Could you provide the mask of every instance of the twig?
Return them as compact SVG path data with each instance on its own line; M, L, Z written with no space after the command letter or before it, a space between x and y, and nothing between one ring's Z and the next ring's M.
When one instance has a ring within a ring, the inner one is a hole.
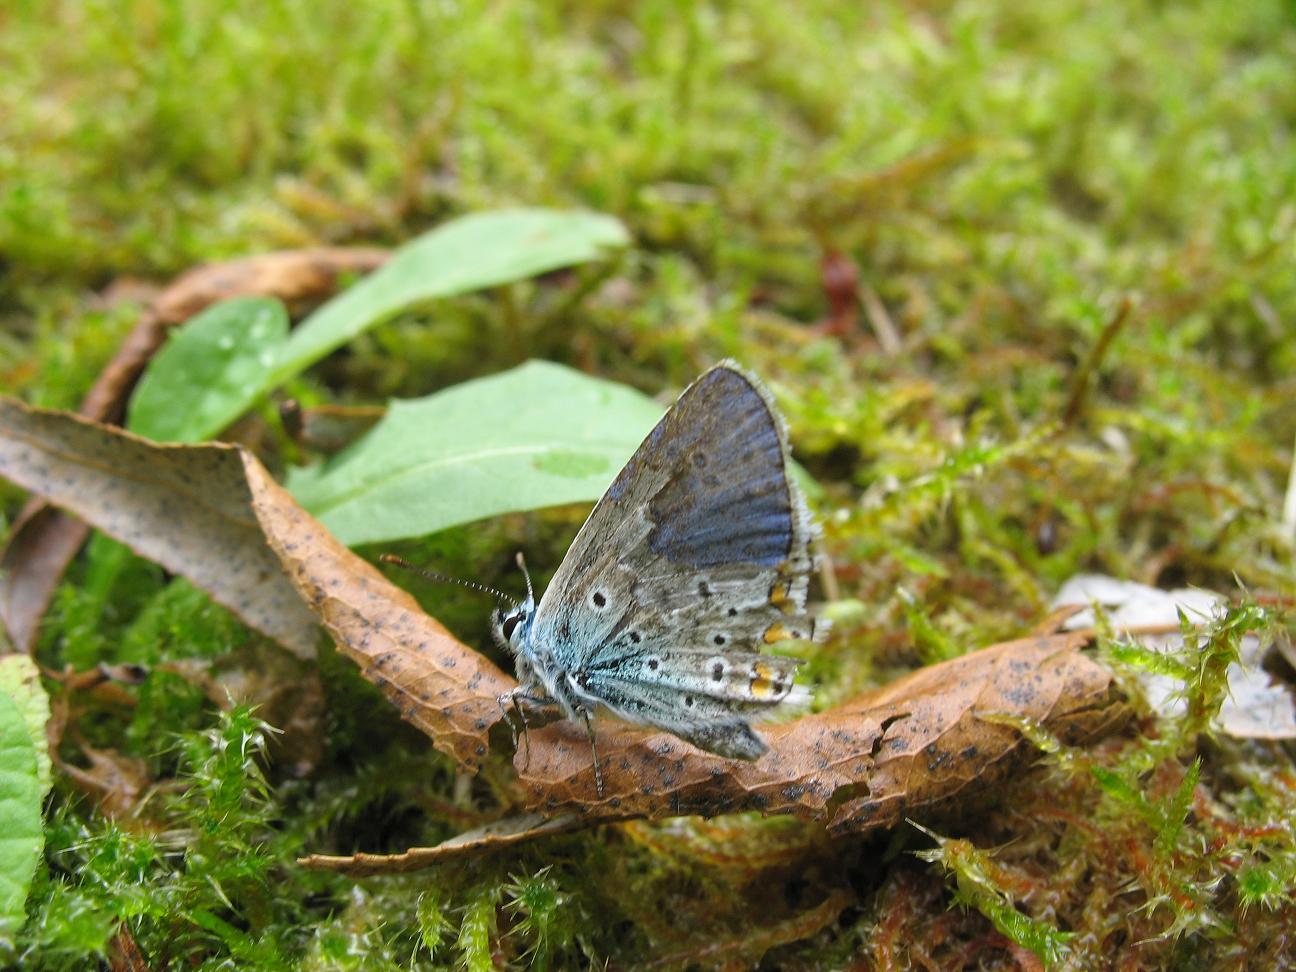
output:
M902 349L902 339L887 309L872 286L864 285L861 289L860 294L866 315L882 350L888 356L895 356Z
M548 819L538 813L528 813L497 821L463 833L432 847L412 848L400 854L387 855L360 853L348 856L311 855L297 859L297 864L311 870L329 870L357 877L411 872L448 861L479 855L542 837L566 833L609 821L590 821L578 814L567 814Z
M1083 409L1089 386L1091 376L1098 368L1115 338L1128 319L1132 304L1128 298L1123 298L1074 378L1066 406L1063 411L1062 422L1063 428L1070 428L1076 423Z

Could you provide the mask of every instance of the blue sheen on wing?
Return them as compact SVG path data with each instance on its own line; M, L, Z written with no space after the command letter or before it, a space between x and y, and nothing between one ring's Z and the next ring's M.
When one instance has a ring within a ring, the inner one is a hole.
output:
M764 399L743 375L725 368L712 371L676 406L646 443L643 451L656 450L651 460L667 471L667 479L648 504L653 527L648 539L651 550L675 563L697 568L739 563L776 567L788 558L793 535L793 507L778 426Z

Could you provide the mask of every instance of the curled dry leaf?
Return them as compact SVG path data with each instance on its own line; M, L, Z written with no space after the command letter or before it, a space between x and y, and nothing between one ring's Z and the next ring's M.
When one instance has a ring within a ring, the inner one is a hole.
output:
M378 570L345 547L287 493L252 456L245 456L247 482L253 498L253 508L270 546L281 559L291 581L334 638L341 650L360 666L363 674L383 690L405 719L424 731L438 748L471 770L479 768L488 750L490 729L503 718L497 699L516 682L481 655L461 643L438 622L421 611L413 597L387 580Z
M1019 755L1034 752L1012 728L979 719L980 713L1009 714L1037 721L1059 736L1078 741L1105 730L1125 714L1111 694L1111 673L1079 651L1090 636L1074 633L1024 639L988 648L920 671L832 710L763 730L772 751L752 764L699 751L669 734L605 725L598 728L598 745L605 781L602 798L596 791L591 750L581 728L563 721L530 731L530 756L524 746L514 758L529 807L548 817L578 814L588 823L617 819L758 810L824 820L835 833L891 825L907 815L999 778ZM334 539L253 461L248 461L248 478L258 519L292 579L343 650L440 749L475 769L488 750L490 731L502 718L496 699L514 681L421 612L412 598Z
M237 296L258 295L277 297L296 310L304 308L333 294L342 275L372 271L388 259L388 251L371 248L317 248L274 253L204 266L186 272L156 296L87 395L79 411L85 418L119 424L129 395L148 362L165 339L167 331L217 301ZM51 508L36 497L25 507L15 523L8 543L0 555L0 617L18 649L30 652L36 643L39 622L62 574L83 543L89 527L67 514Z
M601 800L595 791L591 750L580 729L563 721L533 732L529 764L523 751L515 761L531 807L554 813L582 810L588 817L706 815L752 810L823 820L833 834L893 825L905 816L1001 778L1019 755L1029 751L1014 730L982 720L979 715L1008 713L1040 722L1057 735L1078 741L1107 729L1124 714L1109 695L1111 673L1079 651L1089 636L1069 634L1026 639L994 646L921 670L836 708L762 730L771 751L753 764L701 752L666 733L602 730L597 737L605 784Z
M0 399L0 472L55 501L207 590L257 628L302 651L314 644L310 611L323 622L340 646L436 746L468 769L477 770L488 753L490 732L503 718L497 700L515 681L420 610L415 600L335 539L285 492L252 455L228 445L164 446L79 418ZM581 728L563 721L531 731L531 746L514 757L529 808L549 817L578 813L584 822L757 810L822 820L834 834L884 826L1001 777L1027 747L1013 728L980 716L1007 714L1032 720L1067 740L1080 740L1107 728L1124 713L1111 694L1111 673L1079 651L1090 636L1074 632L1005 643L927 668L830 710L764 729L771 751L754 763L734 761L695 749L671 735L603 724L597 734L605 784L602 797L596 791L591 750Z
M317 634L315 620L284 576L279 561L267 546L252 510L241 450L227 445L178 446L158 445L120 430L62 412L32 408L0 396L0 474L130 546L136 552L189 579L248 623L303 657L313 655Z

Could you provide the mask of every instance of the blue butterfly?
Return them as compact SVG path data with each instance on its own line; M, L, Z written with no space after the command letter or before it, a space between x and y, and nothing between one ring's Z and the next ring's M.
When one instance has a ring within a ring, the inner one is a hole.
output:
M590 514L537 606L527 575L527 599L491 616L495 640L514 656L519 687L501 697L501 708L513 706L526 729L521 703L559 709L569 719L585 726L593 746L592 716L602 710L626 722L663 729L711 753L748 760L759 758L768 748L749 721L782 703L807 701L809 691L793 682L799 659L761 654L762 647L786 639L813 639L827 630L804 610L809 574L816 565L809 548L818 531L789 473L786 429L769 396L757 380L729 361L709 369L690 385L641 445ZM595 750L596 783L602 794L602 778Z

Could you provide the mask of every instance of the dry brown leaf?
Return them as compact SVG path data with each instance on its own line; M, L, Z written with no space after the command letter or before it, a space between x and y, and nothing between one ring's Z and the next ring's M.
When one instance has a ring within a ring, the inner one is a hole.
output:
M252 626L304 656L314 651L317 616L369 679L382 687L404 715L465 768L478 769L488 749L488 732L502 717L497 698L515 682L421 611L415 599L341 544L293 500L250 453L230 444L162 445L65 412L37 409L0 395L0 474L70 511L205 590Z
M1104 729L1123 712L1111 702L1111 673L1078 650L1090 640L1086 634L1064 634L1000 644L918 672L833 710L763 730L772 751L753 764L704 753L670 735L608 724L598 727L598 745L605 781L602 798L596 791L591 750L582 728L564 721L531 731L530 755L524 746L514 758L529 807L549 816L577 813L589 821L757 810L825 820L836 833L891 825L906 815L999 777L1018 754L1032 751L1012 728L978 719L978 713L1010 714L1034 720L1067 739L1080 739ZM502 718L496 699L515 682L420 611L412 598L335 540L252 461L247 473L258 519L293 580L341 647L435 745L472 769L486 756L490 731Z
M241 450L222 444L193 446L159 445L120 430L62 412L34 408L0 396L0 474L130 546L136 552L189 579L252 626L304 657L314 653L317 635L314 618L287 581L277 558L267 546L251 509Z
M592 753L582 728L563 720L536 730L514 761L529 808L548 817L576 814L587 824L618 819L757 810L821 820L833 834L884 826L1001 778L1020 756L1033 752L1014 728L981 715L1023 717L1072 742L1105 730L1124 713L1111 694L1112 674L1079 651L1090 635L1077 631L1005 643L927 668L830 710L763 730L771 751L752 764L700 751L671 735L610 724L598 726L598 744L605 783L601 797L595 790ZM253 456L230 445L164 446L64 414L38 410L0 398L0 469L28 488L43 490L149 556L218 595L254 625L293 645L312 641L303 599L369 679L381 687L406 718L467 769L477 770L488 753L490 732L503 718L497 700L515 681L420 610L413 598L336 540L280 487Z
M490 729L503 718L497 698L517 683L488 660L457 640L438 622L424 613L410 594L392 584L372 565L355 555L298 505L253 457L245 456L246 473L256 515L271 547L279 555L290 579L333 636L340 649L361 667L362 673L384 691L406 719L428 735L436 748L454 757L464 767L477 770L488 752Z
M114 424L120 423L127 399L148 361L164 341L168 330L219 300L246 295L276 296L296 311L332 295L342 275L372 271L387 260L388 251L370 248L317 248L269 254L200 267L183 274L157 295L87 395L79 411L85 417ZM67 514L53 509L36 498L21 511L0 558L0 618L17 648L29 652L35 647L39 622L64 571L84 541L89 527Z
M154 782L146 761L111 750L99 750L81 742L79 748L89 765L83 768L62 760L58 761L59 768L77 787L94 800L99 812L114 820L125 823L139 823L138 813L142 796Z
M581 810L591 817L705 815L751 810L824 820L832 833L894 825L902 817L999 778L1017 751L1029 751L1014 730L979 719L982 713L1007 713L1036 721L1067 739L1081 739L1106 728L1119 714L1109 700L1110 672L1078 651L1090 639L1085 635L1068 634L1003 643L921 670L831 710L762 730L771 751L754 763L737 762L697 750L667 733L602 729L597 737L605 784L602 799L596 793L590 748L580 728L563 721L533 732L529 766L522 751L515 761L531 807L550 814Z

